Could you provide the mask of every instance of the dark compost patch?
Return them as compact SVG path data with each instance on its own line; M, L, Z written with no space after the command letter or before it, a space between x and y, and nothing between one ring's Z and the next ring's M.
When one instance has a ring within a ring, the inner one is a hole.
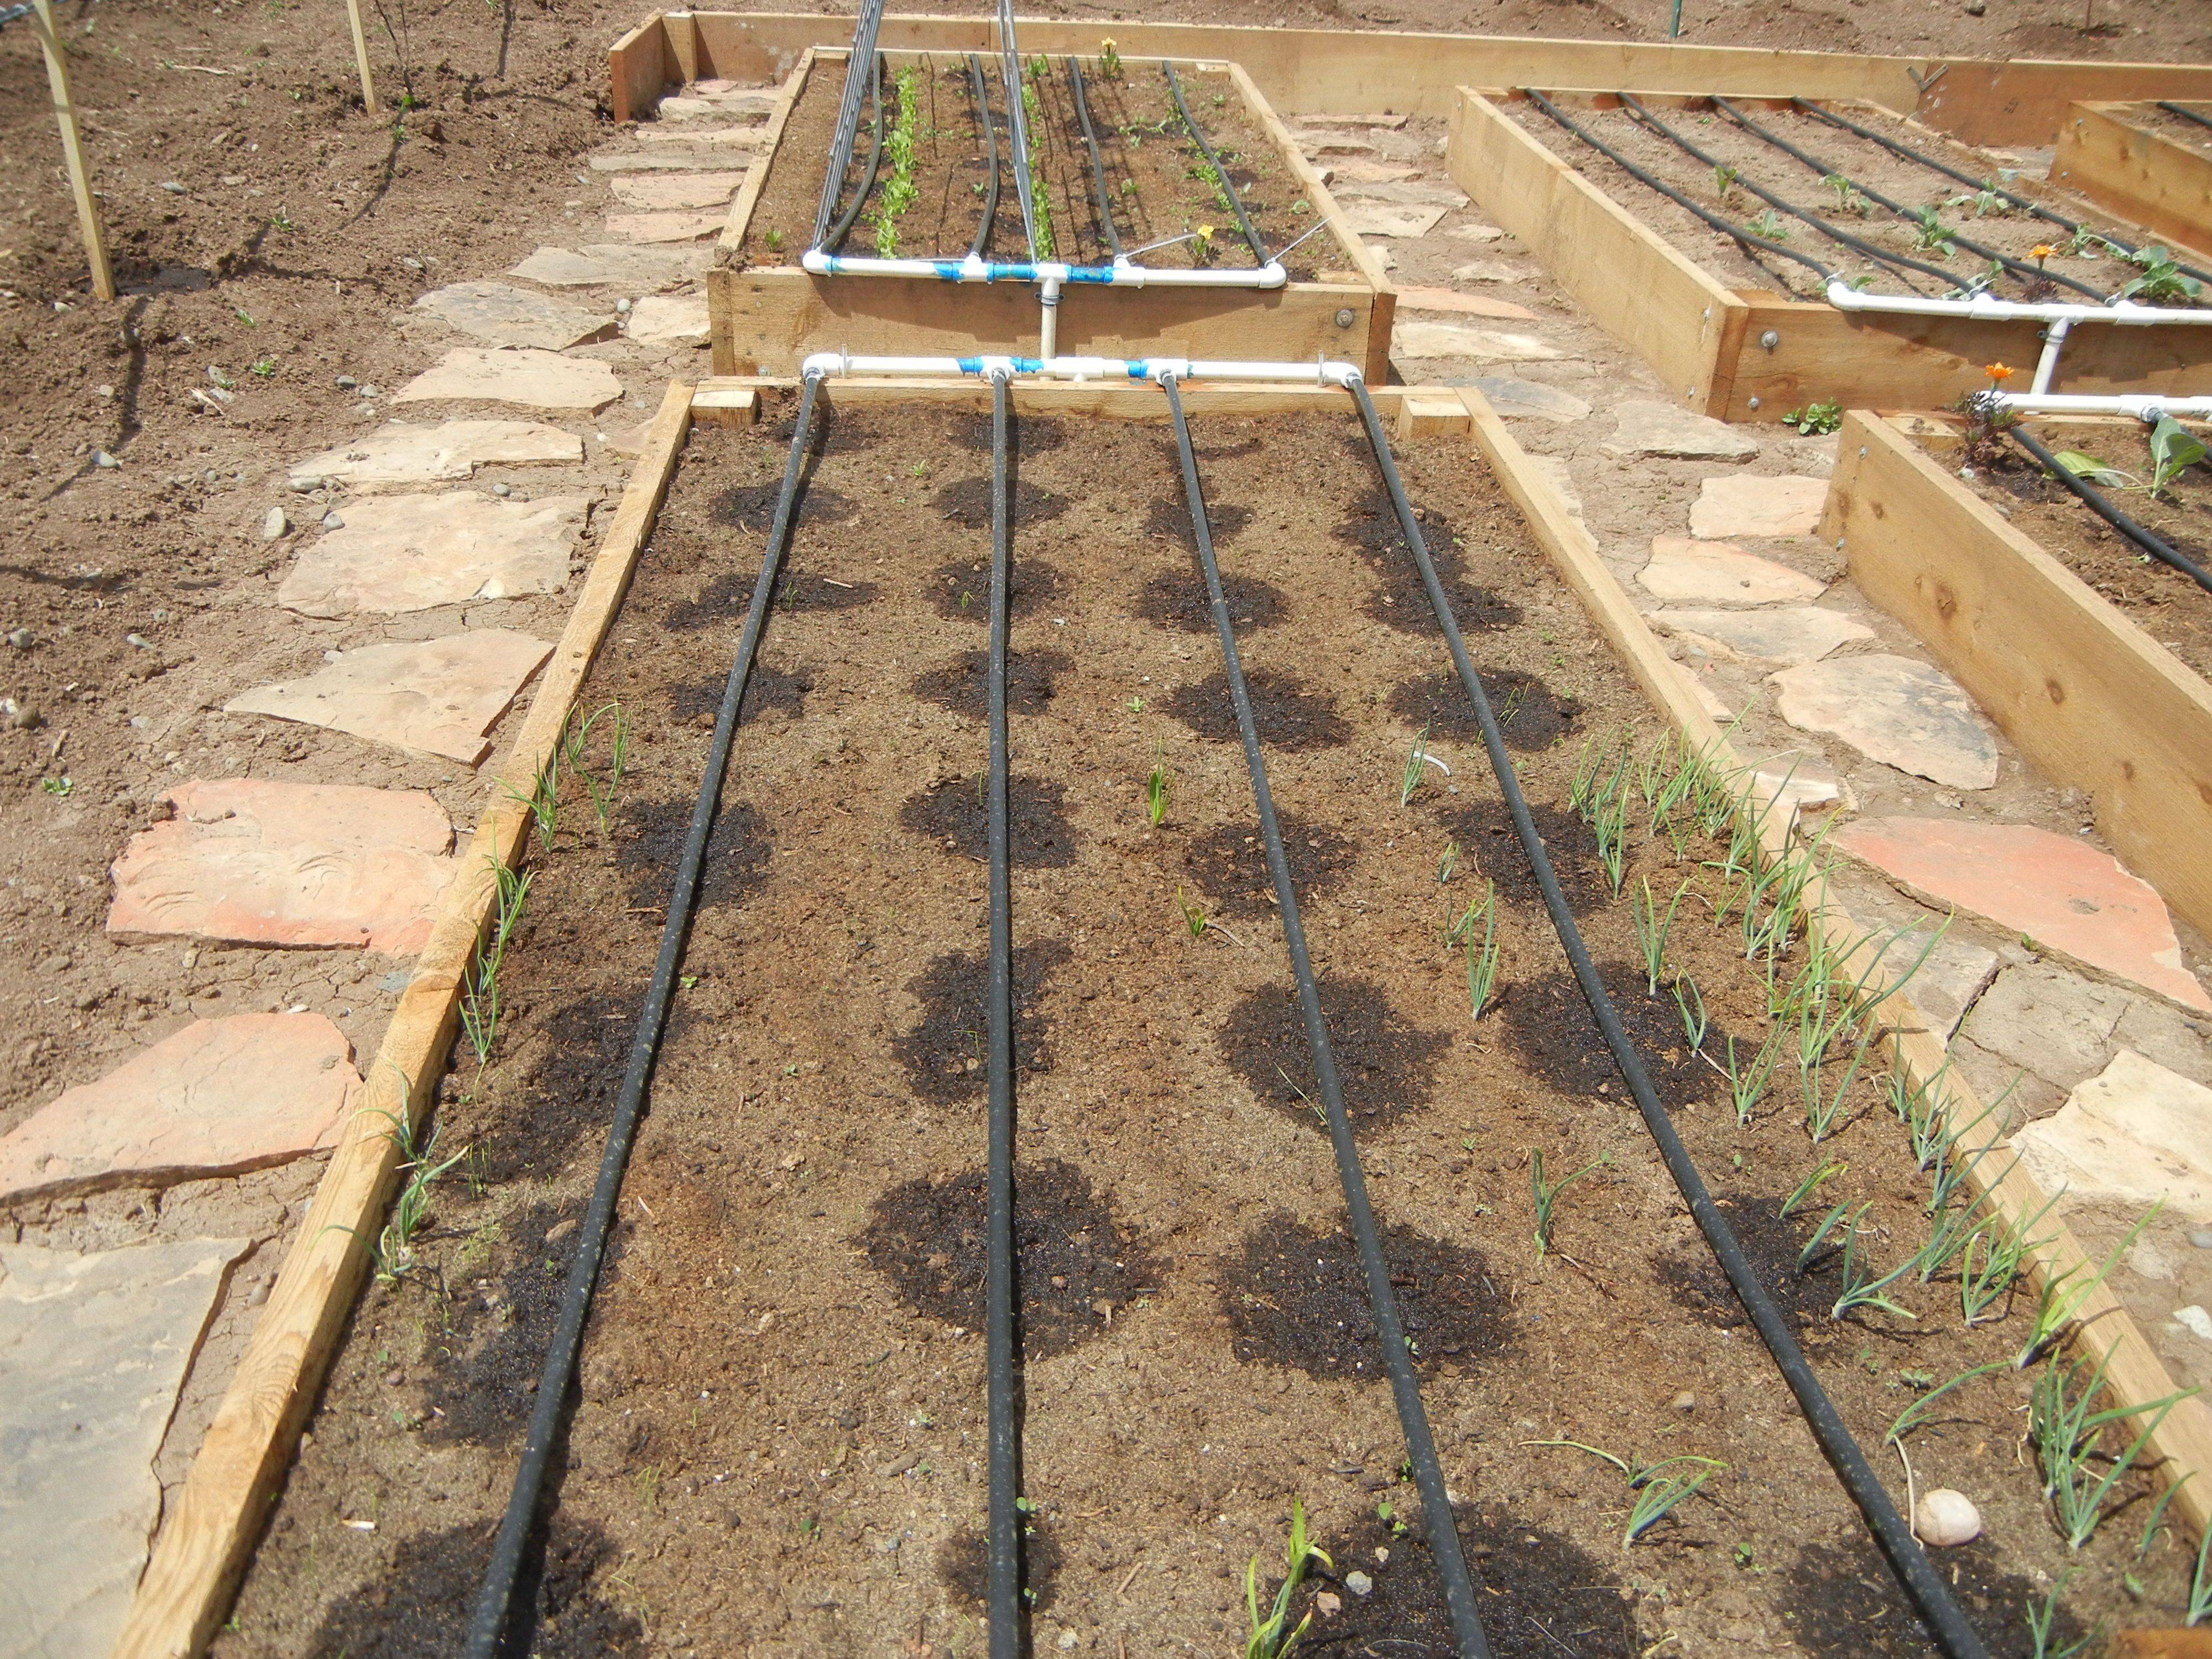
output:
M1427 1102L1437 1067L1452 1042L1449 1034L1407 1026L1399 1019L1381 988L1364 980L1324 978L1319 987L1320 1000L1348 1112L1358 1123L1379 1125ZM1287 986L1255 988L1237 1000L1217 1039L1229 1066L1263 1100L1318 1130L1323 1127L1315 1072L1295 994Z

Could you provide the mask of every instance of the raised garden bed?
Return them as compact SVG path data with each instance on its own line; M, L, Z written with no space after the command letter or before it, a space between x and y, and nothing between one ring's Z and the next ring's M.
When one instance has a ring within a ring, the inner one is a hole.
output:
M978 838L988 427L974 387L932 404L836 386L740 735L673 1020L587 1341L580 1399L558 1486L535 1651L852 1652L896 1639L965 1654L976 1642L981 1505ZM1291 1500L1302 1499L1337 1566L1313 1650L1449 1652L1324 1139L1301 1095L1308 1066L1252 836L1171 448L1142 392L1041 387L1020 422L1014 536L1015 916L1029 1565L1039 1648L1232 1647L1242 1635L1243 1563L1276 1559ZM1722 1651L1757 1644L1820 1655L1920 1651L1918 1637L1686 1217L1567 981L1349 413L1211 412L1194 393L1199 455L1291 850L1458 1519L1500 1654ZM439 1107L441 1155L468 1152L354 1315L305 1447L217 1652L438 1651L452 1643L502 1499L787 440L788 398L758 428L700 429L685 453L581 708L620 705L631 732L611 793L611 716L532 855L532 884L502 969L502 1018L483 1064L465 1053ZM1962 1329L1956 1285L1907 1277L1890 1292L1917 1317L1831 1315L1845 1269L1832 1253L1798 1259L1820 1215L1869 1205L1854 1249L1886 1271L1920 1248L1926 1194L1876 1060L1841 1087L1842 1116L1816 1145L1791 1072L1739 1123L1724 1078L1725 1038L1756 1044L1769 1024L1765 987L1686 898L1655 996L1628 896L1648 878L1662 902L1721 849L1692 830L1630 840L1617 886L1568 809L1587 743L1664 730L1638 687L1667 666L1647 635L1617 658L1618 591L1590 586L1595 562L1549 563L1564 517L1478 409L1479 447L1449 436L1404 461L1539 820L1684 1134L1864 1445L1935 1383L2020 1346L2033 1299ZM2071 1553L2013 1451L2032 1371L1961 1387L1908 1443L1919 1484L1965 1489L1983 1508L1985 1538L1941 1559L1994 1652L2027 1653L2023 1616L2070 1567L2056 1627L2071 1638L2100 1620L2174 1621L2191 1553L2122 1516ZM1574 1439L1643 1461L1692 1454L1720 1472L1640 1543L1625 1547L1628 1492L1611 1465L1542 1439ZM1465 957L1445 927L1495 882L1502 943L1496 1006L1470 1018ZM1532 1238L1531 1154L1556 1177L1604 1160L1566 1189L1541 1255ZM1402 797L1409 744L1424 727L1449 773ZM1694 1048L1669 981L1696 985L1707 1017ZM1167 812L1147 822L1146 780L1169 773Z
M1454 178L1504 228L1522 237L1599 322L1638 350L1692 406L1723 418L1775 420L1811 402L1876 407L1939 408L1984 385L1980 366L1993 361L2033 365L2040 349L2040 324L1847 314L1812 298L1814 273L1791 261L1764 254L1755 264L1733 242L1577 138L1523 99L1465 92L1449 151ZM1944 244L1961 234L2027 263L2045 246L2047 270L2111 290L2143 273L2109 255L2078 259L2063 232L1771 100L1745 100L1744 112L1857 180L1936 216L1927 234L1859 199L1846 204L1819 176L1687 98L1650 100L1656 114L1701 148L1796 205L1830 214L1851 234L1968 278L1987 270L1988 260ZM2212 358L2212 330L2077 327L2067 343L2057 389L2073 392L2184 392L2198 386ZM1746 225L1769 210L1764 204L1619 111L1610 94L1567 97L1570 114L1630 158L1721 216ZM1838 102L1838 113L2020 195L2045 198L2068 218L2111 228L2132 246L2157 240L1886 111ZM1777 216L1788 243L1849 277L1875 269L1801 222ZM1879 289L1902 292L1897 276L1883 271ZM1923 291L1940 298L1942 284L1920 276Z
M1059 349L1068 354L1226 356L1267 361L1352 358L1377 383L1386 378L1393 295L1371 253L1342 226L1325 186L1243 72L1231 65L1177 63L1185 100L1270 253L1326 221L1329 227L1288 256L1291 283L1281 289L1069 287L1060 301ZM811 237L847 54L823 50L793 72L770 127L771 141L734 205L708 289L716 373L789 372L811 349L927 353L1035 350L1040 315L1037 289L1027 283L957 284L857 275L811 276L796 264ZM1259 263L1175 111L1159 60L1087 57L1080 64L1115 224L1127 252L1208 227L1210 238L1144 252L1139 262L1165 267L1250 268ZM843 251L957 259L969 252L983 216L988 168L964 57L885 52L886 131L896 127L900 85L913 101L912 205L886 210L894 173L886 161ZM1079 264L1112 262L1064 58L1029 58L1023 75L1043 252ZM1009 261L1028 257L996 56L982 63L1000 154L1000 200L984 257ZM866 109L847 189L860 186L872 135L872 106Z
M2201 255L2212 247L2212 129L2152 104L2082 103L2073 106L2057 136L2050 175L2089 200Z

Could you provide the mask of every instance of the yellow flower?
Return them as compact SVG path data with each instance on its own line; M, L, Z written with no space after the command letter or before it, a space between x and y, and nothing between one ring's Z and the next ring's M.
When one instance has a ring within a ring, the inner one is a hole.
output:
M2000 362L1984 365L1984 372L1993 384L2001 382L2011 377L2015 371L2011 368Z
M2030 256L2039 262L2046 259L2053 255L2055 250L2051 246L2040 243L2029 250Z

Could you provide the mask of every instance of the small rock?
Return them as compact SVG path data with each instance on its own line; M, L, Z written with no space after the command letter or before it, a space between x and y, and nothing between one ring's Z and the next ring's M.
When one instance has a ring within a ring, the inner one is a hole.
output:
M118 469L121 465L118 459L102 448L94 453L93 460L94 466L105 470Z
M350 375L340 374L335 378L334 385L340 389L355 389L359 384L358 380Z
M1963 1494L1953 1489L1939 1488L1923 1493L1914 1509L1914 1529L1923 1544L1942 1547L1964 1545L1980 1534L1983 1524L1975 1504Z
M632 308L632 301L625 296L616 300L614 308L618 314L627 315Z
M264 517L260 530L261 538L265 541L274 541L283 537L290 527L289 518L281 507L272 507Z
M505 498L512 495L512 487L503 482L492 485L492 494L497 497Z
M404 1383L405 1379L404 1370L396 1366L386 1373L385 1381L388 1386L398 1386Z
M2190 1233L2190 1243L2193 1247L2202 1249L2212 1249L2212 1228L2197 1228Z
M157 650L157 647L136 632L126 635L125 643L135 648L149 651Z
M167 192L181 195L188 193L186 186L179 181L171 180L162 182L160 188Z
M1985 0L1967 0L1964 9L1968 16L1980 17L1985 15L1987 8Z
M1672 1410L1682 1413L1689 1413L1695 1410L1697 1404L1696 1397L1692 1392L1686 1389L1675 1395L1670 1403Z
M1364 1572L1354 1571L1346 1574L1344 1581L1346 1587L1354 1594L1363 1597L1370 1594L1372 1589L1372 1579Z
M330 510L325 513L320 521L322 527L327 530L336 530L343 528L344 521L342 516L335 510Z
M1334 1615L1340 1611L1342 1605L1341 1599L1332 1592L1318 1592L1314 1598L1314 1607L1324 1616Z
M1055 1644L1056 1648L1063 1651L1073 1650L1079 1644L1080 1639L1079 1633L1073 1629L1063 1632L1058 1638Z
M6 636L8 644L17 650L28 650L33 643L33 636L30 629L25 627L18 627L10 630Z
M373 399L380 395L379 388L373 384L359 386L358 395L364 399Z
M11 714L12 724L16 729L27 731L36 729L44 724L44 717L37 708L26 705L15 708Z

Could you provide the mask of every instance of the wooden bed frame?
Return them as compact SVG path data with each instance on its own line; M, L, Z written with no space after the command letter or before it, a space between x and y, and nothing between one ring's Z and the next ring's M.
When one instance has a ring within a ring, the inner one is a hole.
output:
M2144 106L2124 103L2088 102L2072 105L2058 131L2050 176L2103 208L2173 244L2198 260L2212 257L2212 155L2135 125Z

